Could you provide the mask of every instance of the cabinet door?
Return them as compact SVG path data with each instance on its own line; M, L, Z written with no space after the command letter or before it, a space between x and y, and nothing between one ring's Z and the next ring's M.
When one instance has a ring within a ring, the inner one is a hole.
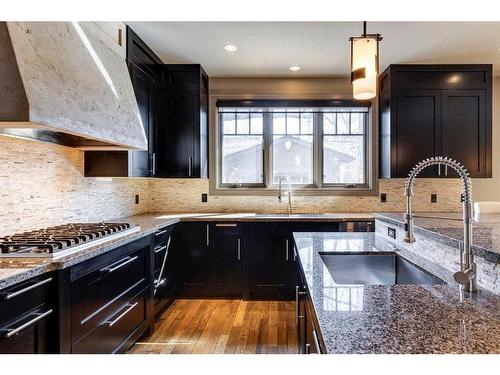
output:
M162 148L158 151L162 153L162 160L164 160L164 171L161 173L166 177L196 177L195 164L200 165L195 161L194 146L194 140L196 136L196 126L199 122L199 93L187 91L164 91L162 100L166 100L166 107L165 122L160 125L164 127L164 137L162 141Z
M176 230L173 236L173 242L175 254L180 269L179 272L182 278L181 292L183 295L200 296L208 296L213 294L213 286L212 267L210 249L211 241L208 223L182 223Z
M262 224L254 224L251 235L250 274L250 292L253 297L259 297L266 298L270 297L277 298L281 298L289 293L290 273L293 273L293 255L290 250L291 246L288 234L278 225Z
M244 293L243 286L243 260L246 246L244 224L242 223L219 223L213 224L212 247L214 272L215 292L218 296L240 296Z
M486 162L487 158L486 141L487 134L486 107L486 94L484 90L444 90L442 102L442 154L457 160L465 166L472 177L486 177ZM456 177L457 175L453 170L447 169L448 176Z
M396 90L395 126L392 149L396 154L392 159L395 161L395 175L391 176L405 178L416 164L422 160L431 157L440 155L441 101L441 90ZM431 177L437 177L439 174L438 168L429 167L421 172L420 176Z
M148 138L148 143L151 143L152 119L153 108L152 107L152 99L154 83L153 79L136 65L132 63L129 63L129 67L132 83L145 133ZM148 151L129 151L129 176L139 177L140 176L148 176L150 173L150 155ZM150 151L152 149L151 145L147 145Z

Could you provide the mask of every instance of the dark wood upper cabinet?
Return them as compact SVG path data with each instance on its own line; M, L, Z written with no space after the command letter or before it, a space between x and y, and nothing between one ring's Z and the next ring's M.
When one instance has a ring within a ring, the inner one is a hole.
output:
M157 160L158 175L162 177L185 178L208 178L208 77L202 67L196 64L179 65L175 64L167 64L162 66L164 83L156 99L158 108L154 138L156 146L155 153Z
M492 65L390 65L380 77L380 174L381 178L405 178L417 162L433 156L448 156L464 164L472 177L491 177L492 85ZM443 166L425 169L421 174L422 177L457 177L456 173Z

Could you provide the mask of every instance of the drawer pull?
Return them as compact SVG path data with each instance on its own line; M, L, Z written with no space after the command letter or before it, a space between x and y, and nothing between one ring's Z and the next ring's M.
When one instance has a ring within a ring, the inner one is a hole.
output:
M48 283L53 280L51 279L53 278L48 278L46 279L19 290L9 294L6 294L4 297L5 300L8 300L23 294L29 291Z
M156 254L161 252L167 248L167 247L165 244L164 246L160 246L156 248L155 247L154 253Z
M111 273L117 270L122 268L127 265L133 262L138 259L138 256L131 257L129 257L125 258L125 261L120 260L120 261L114 263L109 266L102 269L101 268L101 272Z
M215 225L217 226L215 227L237 227L238 225L239 224L231 223L219 223Z
M43 313L39 313L35 314L37 316L31 320L23 324L16 328L5 330L8 332L5 334L5 338L9 338L16 335L26 328L27 328L51 314L54 311L51 309Z
M239 238L237 238L237 260L240 261L241 259L241 239Z
M138 302L133 303L135 304L127 304L128 308L115 319L111 321L106 321L106 324L110 327L111 327L121 320L124 317L134 308L138 305Z
M287 238L285 241L285 261L289 262L289 241Z
M166 233L168 231L166 230L162 230L160 231L156 233L155 232L155 236L160 236Z

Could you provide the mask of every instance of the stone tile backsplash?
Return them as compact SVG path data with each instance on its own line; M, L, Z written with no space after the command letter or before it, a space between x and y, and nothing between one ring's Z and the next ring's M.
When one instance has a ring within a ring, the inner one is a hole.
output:
M209 180L197 179L83 178L83 151L50 144L0 136L0 206L2 214L0 218L0 235L68 222L106 220L148 212L245 212L286 212L286 203L279 204L275 196L209 196L207 203L201 203L201 194L209 191ZM387 203L381 203L378 196L349 197L345 196L293 196L293 205L296 212L353 212L404 211L404 179L380 180L380 193L387 193ZM415 185L415 211L460 211L460 185L458 180L419 179ZM440 194L437 204L429 204L431 192ZM135 194L140 194L140 204L136 205L134 201Z
M21 140L13 138L0 137L0 206L1 210L0 221L0 236L31 229L68 222L85 221L101 221L141 213L148 210L148 183L146 179L119 178L115 179L85 178L83 174L83 151L38 142ZM134 199L135 194L140 194L140 204L136 205Z

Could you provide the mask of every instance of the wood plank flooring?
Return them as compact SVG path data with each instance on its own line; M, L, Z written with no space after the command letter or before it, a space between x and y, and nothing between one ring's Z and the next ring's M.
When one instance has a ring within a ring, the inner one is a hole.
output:
M270 353L274 354L297 353L297 341L295 317L295 303L288 301L255 301L233 300L181 299L175 301L162 315L155 325L155 331L151 336L141 339L130 349L129 353L140 354L246 354Z

